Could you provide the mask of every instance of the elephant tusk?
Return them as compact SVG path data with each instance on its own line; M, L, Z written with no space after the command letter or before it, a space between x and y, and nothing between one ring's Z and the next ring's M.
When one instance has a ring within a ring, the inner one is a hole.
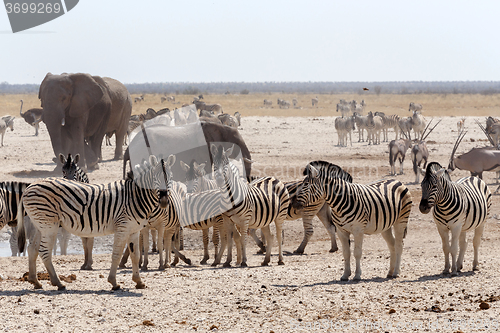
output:
M62 117L61 126L65 126L65 118L63 118Z

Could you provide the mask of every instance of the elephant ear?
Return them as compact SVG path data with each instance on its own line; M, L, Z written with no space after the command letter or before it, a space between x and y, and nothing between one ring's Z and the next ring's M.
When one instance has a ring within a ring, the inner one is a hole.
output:
M88 113L90 109L98 103L102 98L104 94L103 88L88 74L83 74L79 73L79 74L70 75L70 78L73 83L73 93L71 102L71 106L69 112L69 116L74 117L79 117L83 116Z
M44 79L40 85L38 97L41 101L42 92L44 89L49 77L52 76L52 73L48 72L50 73L47 73ZM43 109L43 102L42 100L41 106Z

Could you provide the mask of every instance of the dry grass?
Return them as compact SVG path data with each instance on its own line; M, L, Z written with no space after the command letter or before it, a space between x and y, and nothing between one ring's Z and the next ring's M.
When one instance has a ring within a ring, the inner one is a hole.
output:
M381 111L387 114L397 114L401 116L408 116L408 103L413 102L423 104L425 116L500 116L500 94L491 95L469 94L446 94L393 95L383 94L379 95L365 94L345 94L327 95L305 94L286 94L274 93L272 94L225 95L206 95L204 100L207 104L218 103L222 105L225 112L232 113L238 111L244 116L337 116L336 105L341 98L348 100L355 100L359 102L364 99L367 106L366 111ZM0 95L0 115L19 115L20 99L24 100L23 110L35 107L40 107L40 102L36 94L8 94ZM133 103L133 114L143 113L150 107L156 110L166 107L173 109L192 102L193 95L176 95L176 103L167 102L161 103L161 94L145 94L145 101ZM291 102L293 98L297 98L300 109L279 109L276 104L277 97ZM272 108L263 108L263 99L272 100L273 104ZM319 100L319 106L312 108L311 99L317 96ZM133 94L132 99L139 96L139 94Z

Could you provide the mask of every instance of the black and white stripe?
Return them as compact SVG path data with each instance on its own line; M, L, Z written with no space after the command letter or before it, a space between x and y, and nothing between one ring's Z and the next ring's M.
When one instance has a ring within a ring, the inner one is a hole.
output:
M211 149L213 160L215 179L224 196L227 196L228 207L223 214L224 219L229 219L238 229L239 233L234 233L237 240L241 237L241 266L247 266L246 245L247 229L262 229L266 240L272 240L270 224L275 221L279 252L278 264L283 264L281 231L283 222L286 218L289 200L288 192L284 184L273 177L265 177L255 180L249 184L239 176L238 168L228 159L232 152L233 147L226 150L221 146L217 147L212 144ZM262 265L267 265L270 261L272 241L266 241L266 255ZM229 249L231 246L231 238L228 237ZM222 245L218 260L224 249ZM225 264L231 259L228 252L228 259ZM227 230L228 234L232 230Z
M397 277L399 273L403 242L407 229L407 225L412 203L410 191L400 182L395 180L382 180L366 185L350 183L341 178L334 176L331 172L331 163L322 163L314 162L307 165L304 173L306 177L297 193L294 207L301 208L324 199L331 206L333 221L337 228L338 235L341 241L345 265L345 269L341 280L347 280L351 274L350 263L349 235L353 234L355 243L354 254L356 261L356 269L354 279L359 281L361 274L360 262L362 253L362 244L364 235L381 233L388 245L391 254L390 267L388 274L389 278Z
M164 179L172 176L166 173L163 160L159 163L154 156L150 156L149 163L144 165L145 172L138 173L135 180L128 179L106 184L87 184L59 178L49 178L33 183L25 190L21 202L33 224L41 233L40 241L32 244L28 247L29 261L29 275L28 280L38 288L42 287L37 278L36 271L36 259L39 252L49 274L52 284L61 289L65 288L57 276L52 263L52 249L60 225L67 230L80 237L91 237L114 234L114 242L111 267L108 280L116 290L120 287L116 282L116 273L121 255L126 244L132 254L133 281L136 282L136 289L145 287L139 275L139 231L146 225L153 210L160 204L164 205L166 193L160 193L160 186ZM18 217L20 253L24 250L25 238L23 220ZM175 156L171 155L166 162L167 166L171 166L175 161Z
M445 258L445 266L443 273L448 275L450 268L449 256L451 253L451 276L455 275L462 269L464 256L466 248L466 232L474 230L473 244L474 248L473 270L477 270L478 262L478 250L483 232L485 222L488 216L491 205L491 194L485 182L476 177L467 177L460 179L456 182L452 182L447 170L441 167L440 163L432 162L427 167L424 179L421 184L422 190L422 196L419 207L422 213L427 214L434 206L433 216L443 243L443 250ZM449 238L449 232L451 232L451 246Z

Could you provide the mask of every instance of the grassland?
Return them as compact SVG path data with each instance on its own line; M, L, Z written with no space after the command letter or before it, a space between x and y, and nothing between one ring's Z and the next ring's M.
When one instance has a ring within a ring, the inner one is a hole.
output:
M408 116L408 103L413 102L423 104L425 116L500 116L500 94L485 95L475 94L420 94L416 95L370 94L336 94L332 95L298 94L286 94L275 93L271 94L223 95L204 95L205 103L220 103L227 114L238 111L244 116L277 116L281 117L294 116L337 116L336 105L340 99L355 100L359 102L364 99L367 106L366 111L381 111L387 114L397 114L403 116ZM0 116L7 115L19 115L20 99L24 100L23 110L41 106L37 94L5 94L0 96ZM193 95L176 95L176 103L166 102L160 103L162 94L145 94L145 101L133 103L133 114L143 113L150 107L156 110L166 107L173 109L192 102ZM295 97L298 101L299 109L279 109L276 104L277 97L291 101ZM263 99L272 100L273 104L272 108L263 108ZM319 100L319 106L312 108L311 99L317 96ZM132 99L138 95L132 95Z

